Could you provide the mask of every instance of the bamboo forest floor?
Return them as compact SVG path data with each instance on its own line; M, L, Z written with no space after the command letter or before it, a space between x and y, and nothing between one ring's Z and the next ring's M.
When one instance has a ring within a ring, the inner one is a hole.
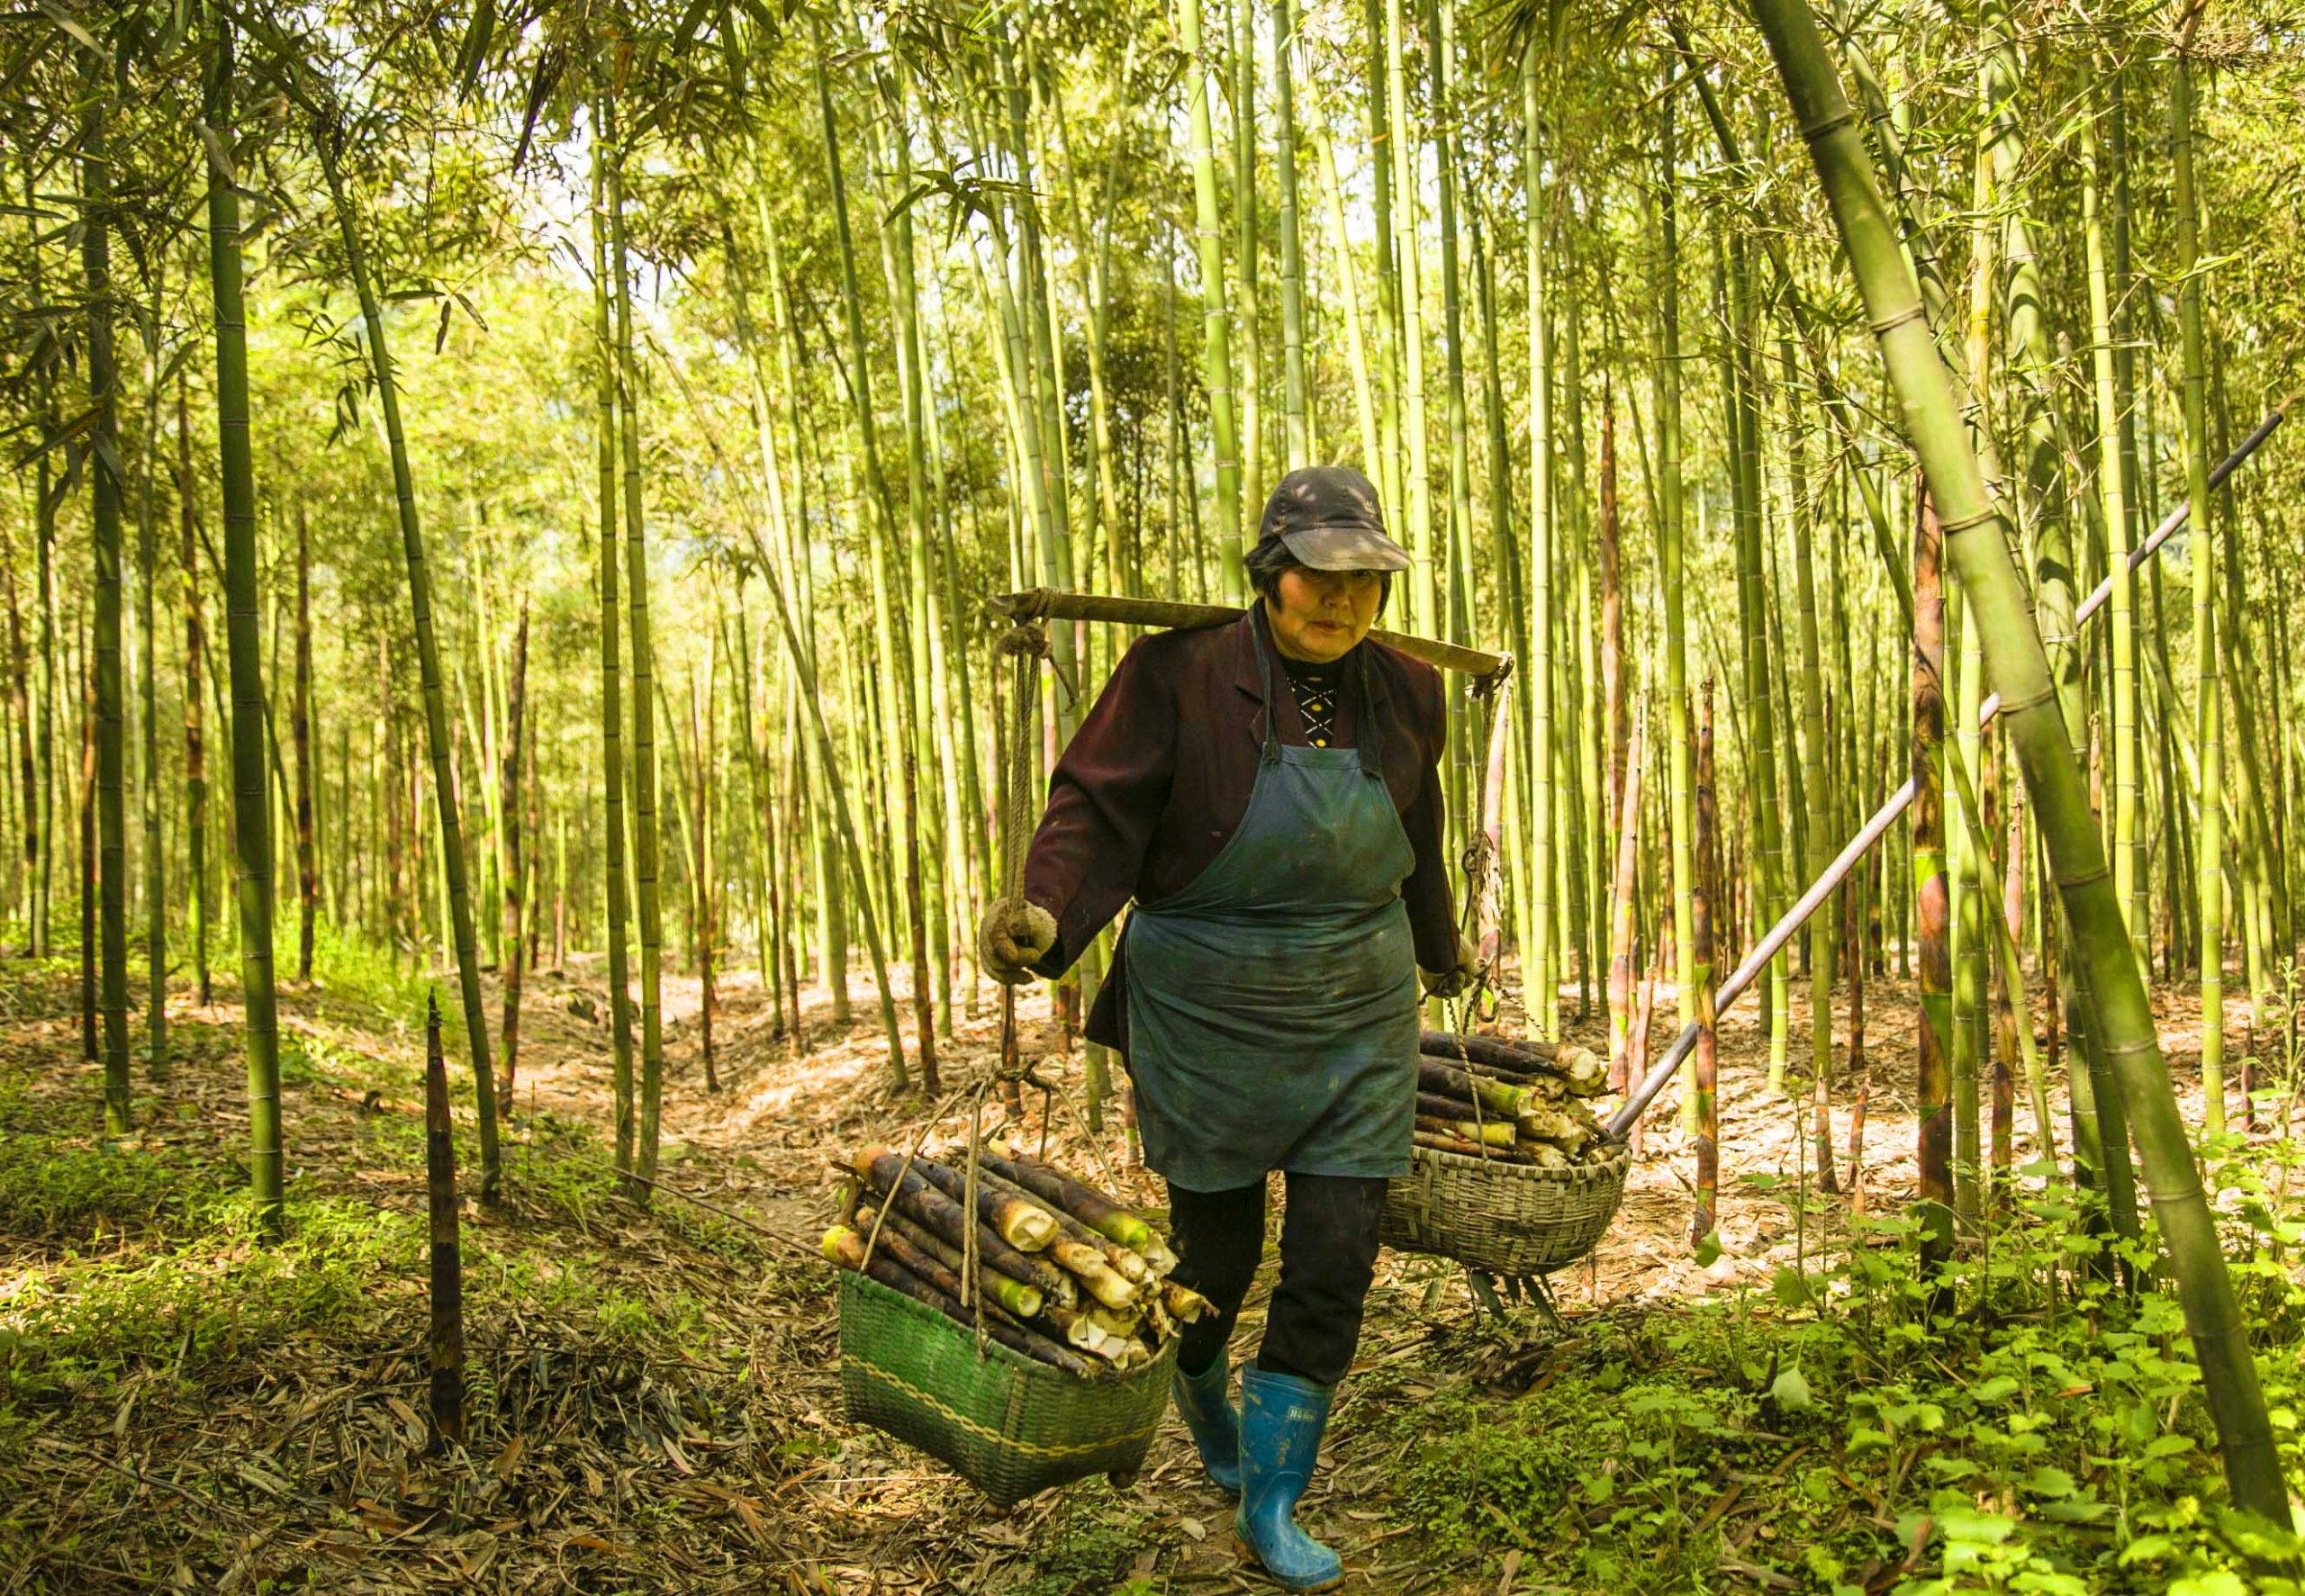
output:
M728 978L719 1028L720 1093L704 1093L693 980L668 979L663 1183L744 1221L662 1194L646 1208L624 1199L610 1168L610 1068L596 963L532 977L522 1012L516 1123L506 1131L504 1201L463 1205L471 1439L448 1456L426 1456L420 980L324 944L319 981L282 994L291 1237L276 1250L254 1246L243 1187L247 1123L237 1002L170 1000L174 1066L159 1082L137 1069L134 1145L103 1149L98 1073L80 1061L71 964L0 963L0 1591L1180 1591L1266 1588L1234 1560L1227 1503L1202 1481L1173 1412L1144 1474L1127 1490L1092 1481L998 1511L929 1461L841 1417L831 1276L812 1249L832 1200L828 1155L918 1130L921 1102L889 1093L872 995L860 980L845 1031L812 990L805 1052L781 1040L748 973ZM1897 1506L1910 1457L1889 1481L1803 1420L1780 1368L1820 1362L1770 1330L1808 1314L1783 1279L1851 1250L1850 1197L1804 1201L1800 1105L1766 1094L1749 1003L1724 1024L1722 1255L1702 1264L1687 1244L1693 1159L1667 1108L1654 1114L1622 1213L1592 1262L1555 1277L1561 1323L1529 1303L1483 1315L1454 1267L1388 1252L1370 1299L1360 1365L1344 1388L1307 1517L1347 1556L1351 1588L1406 1591L1804 1589L1883 1591L1921 1566L1922 1540ZM1602 1402L1667 1368L1731 1395L1673 1420L1676 1519L1619 1484L1658 1469L1577 1455L1573 1402ZM1892 1217L1912 1196L1913 1011L1909 987L1871 982L1865 1207ZM991 998L939 1047L947 1090L979 1078L997 1041ZM1026 1048L1077 1095L1080 1055L1060 1056L1041 996L1032 996ZM2193 1090L2190 999L2164 993L2164 1041ZM461 1180L475 1189L469 1083L451 1040ZM1129 1197L1157 1210L1158 1187L1108 1141ZM1093 1169L1074 1122L1060 1117L1053 1156ZM1264 1272L1236 1348L1252 1348L1271 1271ZM1850 1082L1834 1102L1845 1177Z

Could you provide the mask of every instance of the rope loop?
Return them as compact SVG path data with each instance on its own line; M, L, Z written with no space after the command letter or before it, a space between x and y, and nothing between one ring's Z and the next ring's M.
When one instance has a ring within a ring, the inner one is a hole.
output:
M1038 617L1028 616L1018 618L995 643L995 655L1003 659L1022 656L1042 659L1052 658L1052 651L1044 625Z

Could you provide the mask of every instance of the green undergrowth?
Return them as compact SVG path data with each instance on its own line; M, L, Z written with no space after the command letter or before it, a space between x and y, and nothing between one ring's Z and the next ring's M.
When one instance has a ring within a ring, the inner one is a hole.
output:
M1098 1489L1068 1492L1048 1527L1036 1537L1030 1569L995 1587L1005 1596L1154 1596L1165 1587L1158 1576L1140 1576L1134 1572L1143 1561L1160 1562L1162 1552L1179 1543L1177 1531L1161 1528L1161 1519L1135 1502Z
M183 1048L167 1083L135 1082L140 1117L153 1128L119 1149L103 1142L94 1078L44 1082L36 1060L0 1060L0 1467L50 1418L98 1403L109 1413L121 1386L158 1384L187 1401L273 1377L282 1359L421 1358L428 1268L420 1050L323 1023L283 1032L281 1060L290 1174L283 1241L265 1246L247 1189L246 1147L196 1120L194 1092L212 1070L237 1078L245 1063L237 1041L198 1024L176 1028ZM763 1239L711 1214L668 1201L646 1213L628 1199L587 1125L542 1116L505 1131L506 1202L480 1205L468 1073L453 1066L467 1339L483 1388L491 1348L517 1322L526 1339L583 1348L585 1356L678 1362L719 1341L709 1293L717 1284L751 1293L773 1277ZM381 962L340 970L342 1004L394 1007L408 982ZM692 1267L641 1268L631 1262L635 1237L678 1247Z
M1921 1282L1914 1223L1903 1217L1856 1221L1848 1250L1815 1268L1779 1270L1766 1287L1669 1309L1603 1312L1495 1379L1460 1379L1412 1402L1363 1390L1354 1411L1393 1430L1405 1456L1395 1510L1444 1559L1496 1569L1517 1552L1521 1590L1632 1592L1797 1590L1834 1596L1984 1591L2234 1596L2300 1588L2262 1571L2292 1551L2229 1512L2196 1366L2174 1296L2104 1279L2112 1258L2087 1231L2072 1192L2041 1185L2037 1169L2018 1197L1955 1262L1947 1302ZM2228 1202L2228 1247L2288 1475L2305 1478L2305 1298L2289 1258L2305 1229L2276 1217L2291 1148L2229 1142L2210 1163ZM1468 1357L1497 1339L1495 1324L1456 1332ZM2150 1263L2151 1236L2130 1261Z

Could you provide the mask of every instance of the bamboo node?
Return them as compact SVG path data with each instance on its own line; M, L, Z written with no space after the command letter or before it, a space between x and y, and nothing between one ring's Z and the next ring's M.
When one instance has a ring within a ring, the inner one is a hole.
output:
M2053 685L2045 684L2039 691L2013 700L2004 699L2001 706L2001 714L2007 716L2015 716L2042 706L2055 703L2056 695Z
M1987 524L2000 522L2002 517L1995 500L1989 495L1985 506L1978 513L1948 520L1939 519L1939 526L1940 533L1948 539Z
M1844 98L1838 112L1813 123L1803 123L1800 130L1805 141L1813 147L1842 129L1853 126L1859 118Z
M2102 860L2093 869L2072 877L2060 875L2055 878L2060 891L2083 888L2111 878L2110 865Z
M1925 307L1916 299L1885 317L1868 320L1870 329L1876 338L1884 338L1899 328L1916 321L1925 321L1926 315Z

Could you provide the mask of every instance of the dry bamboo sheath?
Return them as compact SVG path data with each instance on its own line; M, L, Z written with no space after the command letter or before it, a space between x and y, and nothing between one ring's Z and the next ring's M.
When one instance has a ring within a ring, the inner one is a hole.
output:
M1909 779L1868 820L1824 871L1749 952L1748 956L1715 992L1716 1014L1728 1009L1859 861L1912 802L1915 789ZM1694 1023L1684 1029L1604 1126L1611 1139L1624 1138L1695 1047L1700 1028ZM2212 492L2261 446L2282 422L2296 396L2283 400L2210 475ZM2191 505L2189 500L2175 506L2151 536L2130 554L2128 564L2132 572L2141 567L2188 519ZM2109 574L2077 609L2075 625L2087 621L2110 600L2113 578ZM1998 693L1986 699L1979 713L1980 728L1990 724L2001 708Z

